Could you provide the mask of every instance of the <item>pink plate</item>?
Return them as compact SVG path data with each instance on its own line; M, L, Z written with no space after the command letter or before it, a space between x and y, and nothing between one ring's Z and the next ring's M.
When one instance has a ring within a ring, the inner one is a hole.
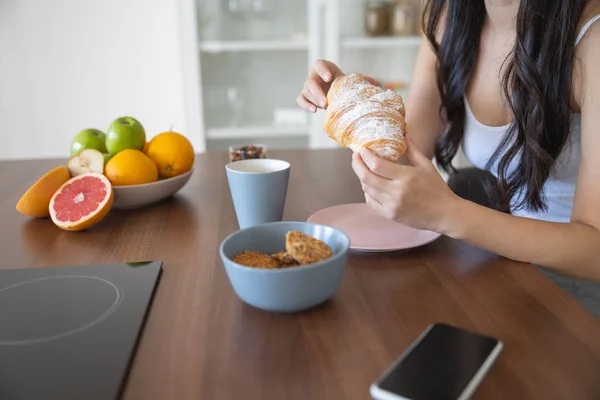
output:
M357 251L376 252L386 252L412 248L424 245L432 242L442 235L435 232L415 229L387 219L379 215L365 203L357 203L335 206L321 210L309 217L308 222L330 226L346 233L350 239L350 248Z

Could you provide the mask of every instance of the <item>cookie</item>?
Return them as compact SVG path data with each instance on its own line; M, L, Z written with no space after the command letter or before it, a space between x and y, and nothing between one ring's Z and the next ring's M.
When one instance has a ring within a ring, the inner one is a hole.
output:
M283 251L276 253L271 256L277 263L280 268L281 268L297 266L300 264L286 251Z
M314 263L324 260L333 256L332 248L324 242L320 240L297 231L289 231L286 235L286 251L297 261L302 265Z
M245 266L259 268L278 268L278 263L270 256L260 252L256 251L242 251L234 256L232 260L234 262Z

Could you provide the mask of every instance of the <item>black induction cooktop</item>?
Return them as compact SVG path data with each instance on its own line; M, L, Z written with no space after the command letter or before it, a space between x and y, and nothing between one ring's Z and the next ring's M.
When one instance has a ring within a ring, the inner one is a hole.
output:
M128 371L162 268L162 261L151 262L0 270L0 399L119 399Z

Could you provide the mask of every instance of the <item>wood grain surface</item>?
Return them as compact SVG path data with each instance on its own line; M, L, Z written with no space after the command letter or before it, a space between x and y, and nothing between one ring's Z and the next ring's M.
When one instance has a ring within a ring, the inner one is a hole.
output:
M0 163L0 268L42 267L143 260L164 260L164 271L124 391L125 399L369 399L369 385L430 323L445 322L504 340L505 348L474 396L483 399L600 399L600 322L531 265L516 263L446 237L414 250L382 254L350 253L347 270L337 293L329 302L309 311L292 315L282 315L257 310L243 303L232 290L217 252L221 240L238 228L225 174L226 153L198 154L192 179L173 199L135 211L113 210L105 220L87 232L63 232L48 219L32 220L19 215L14 208L20 196L41 175L67 160L10 161ZM270 151L270 156L290 161L292 168L284 220L305 220L313 213L327 206L364 201L360 186L351 169L351 156L347 150Z

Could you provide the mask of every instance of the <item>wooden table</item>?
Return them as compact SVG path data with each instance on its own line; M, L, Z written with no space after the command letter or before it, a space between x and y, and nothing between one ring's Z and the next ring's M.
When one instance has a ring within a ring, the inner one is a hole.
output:
M295 315L279 315L258 310L241 302L231 289L217 252L221 239L238 228L225 176L226 153L198 155L194 174L187 186L174 198L138 211L113 211L100 225L86 232L72 233L58 230L49 219L29 220L14 211L18 198L34 180L64 160L0 163L0 221L0 269L157 259L164 261L164 272L125 389L125 399L369 399L369 385L430 323L445 322L494 336L506 342L502 354L481 385L474 398L491 399L600 399L600 322L532 266L515 263L446 237L413 251L384 254L351 253L346 274L335 297L321 307ZM350 152L343 150L298 151L271 151L272 156L288 160L293 165L284 219L304 220L315 211L333 205L364 200L360 186L351 169Z

